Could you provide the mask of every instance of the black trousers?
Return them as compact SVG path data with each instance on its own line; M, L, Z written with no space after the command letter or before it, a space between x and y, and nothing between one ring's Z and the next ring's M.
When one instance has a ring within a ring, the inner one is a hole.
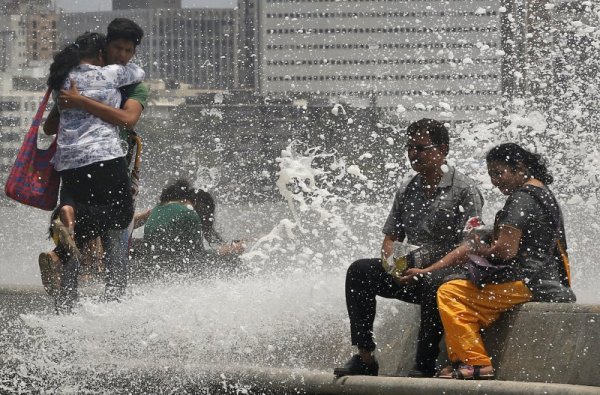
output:
M105 277L107 298L114 299L123 295L127 284L128 270L126 239L121 235L133 218L134 208L130 182L126 161L122 157L88 165L83 167L61 171L60 207L67 205L73 206L75 213L75 242L80 249L89 241L101 236L104 248L106 271ZM56 251L64 265L61 278L61 290L55 302L57 311L62 312L70 311L77 297L79 262L71 257L59 246Z
M346 300L350 323L352 344L363 350L371 351L375 350L376 345L373 339L373 325L376 313L376 296L396 299L415 304L421 304L421 320L417 343L416 366L421 370L434 370L439 351L439 344L443 335L443 328L437 307L436 296L437 289L443 282L443 278L455 271L444 271L444 273L436 273L435 277L427 277L414 284L405 285L396 283L392 276L386 273L382 266L381 259L364 259L353 262L347 271L346 282Z
M80 248L89 240L101 235L110 230L126 229L133 218L134 208L130 182L127 165L124 158L118 158L95 163L79 168L61 171L61 183L60 206L69 205L74 207L76 219L75 232L76 242Z

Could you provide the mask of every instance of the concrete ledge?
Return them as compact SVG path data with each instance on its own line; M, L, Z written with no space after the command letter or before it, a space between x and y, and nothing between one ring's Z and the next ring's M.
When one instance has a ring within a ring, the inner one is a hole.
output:
M541 303L526 303L505 314L499 321L485 331L483 336L486 347L494 363L498 380L571 384L594 386L600 386L600 305ZM418 306L405 313L401 322L390 320L377 329L378 345L381 350L380 364L385 374L394 375L409 369L413 365L418 324ZM439 364L447 364L445 346L443 344Z
M394 377L348 377L333 381L331 361L345 359L348 351L343 347L316 346L324 364L316 367L317 371L307 370L299 371L241 367L179 367L177 361L163 361L169 370L168 374L161 368L146 365L135 367L115 366L105 373L114 379L114 387L102 387L105 382L98 384L99 388L146 388L154 382L158 388L173 388L180 384L187 388L197 388L201 385L215 385L232 380L243 384L244 388L261 388L264 393L367 394L561 394L600 394L600 305L527 303L508 313L484 333L484 339L497 369L497 380L472 382L432 379L413 379ZM418 323L418 307L404 304L397 317L385 317L376 329L380 351L380 361L383 375L394 376L398 371L412 367ZM5 324L22 312L52 312L52 303L41 287L4 287L0 288L0 310ZM347 346L346 333L339 335L340 342ZM175 379L176 383L170 382L169 378Z
M358 376L335 379L331 373L302 370L290 370L233 366L222 368L213 367L211 372L192 367L176 368L154 367L145 365L138 368L130 367L113 371L103 377L100 388L117 388L121 391L130 391L134 393L162 393L167 389L171 392L226 394L242 393L247 394L271 394L276 395L293 394L352 395L485 395L600 395L600 388L574 385L539 383L529 383L502 381L468 381L433 379L418 379L391 377L378 377Z
M485 338L498 369L498 380L530 381L600 386L600 305L534 303L527 303L508 313L499 324L489 330Z

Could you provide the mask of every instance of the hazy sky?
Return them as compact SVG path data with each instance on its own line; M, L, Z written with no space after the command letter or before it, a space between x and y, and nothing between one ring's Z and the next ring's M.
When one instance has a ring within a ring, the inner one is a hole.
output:
M86 12L93 11L101 11L110 10L112 2L111 0L55 0L57 6L69 12L86 11ZM206 7L233 8L237 4L237 0L182 0L182 6L187 8Z

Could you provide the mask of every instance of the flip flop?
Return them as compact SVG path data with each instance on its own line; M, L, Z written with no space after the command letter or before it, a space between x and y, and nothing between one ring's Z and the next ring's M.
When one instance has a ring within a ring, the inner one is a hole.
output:
M448 365L437 373L435 376L436 378L445 379L453 379L454 377L454 368L452 365Z
M70 233L68 228L58 218L53 221L51 226L54 233L58 235L59 245L61 245L68 254L78 260L81 260L81 254L75 242L73 235Z
M60 289L61 277L61 265L60 260L54 260L49 252L42 252L38 258L38 262L41 274L42 283L45 290L50 296L55 297L57 296Z
M463 364L454 370L453 374L453 378L463 380L490 380L495 378L495 374L493 368L492 368L491 372L483 373L481 371L482 368L487 368L492 366L472 365L465 365Z

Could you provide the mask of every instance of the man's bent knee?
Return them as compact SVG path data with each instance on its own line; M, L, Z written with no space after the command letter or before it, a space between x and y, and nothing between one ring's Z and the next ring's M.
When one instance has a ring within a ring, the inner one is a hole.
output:
M347 277L355 277L364 278L364 276L374 271L380 270L379 269L376 264L375 266L376 259L359 259L361 260L354 261L349 267L347 271Z

